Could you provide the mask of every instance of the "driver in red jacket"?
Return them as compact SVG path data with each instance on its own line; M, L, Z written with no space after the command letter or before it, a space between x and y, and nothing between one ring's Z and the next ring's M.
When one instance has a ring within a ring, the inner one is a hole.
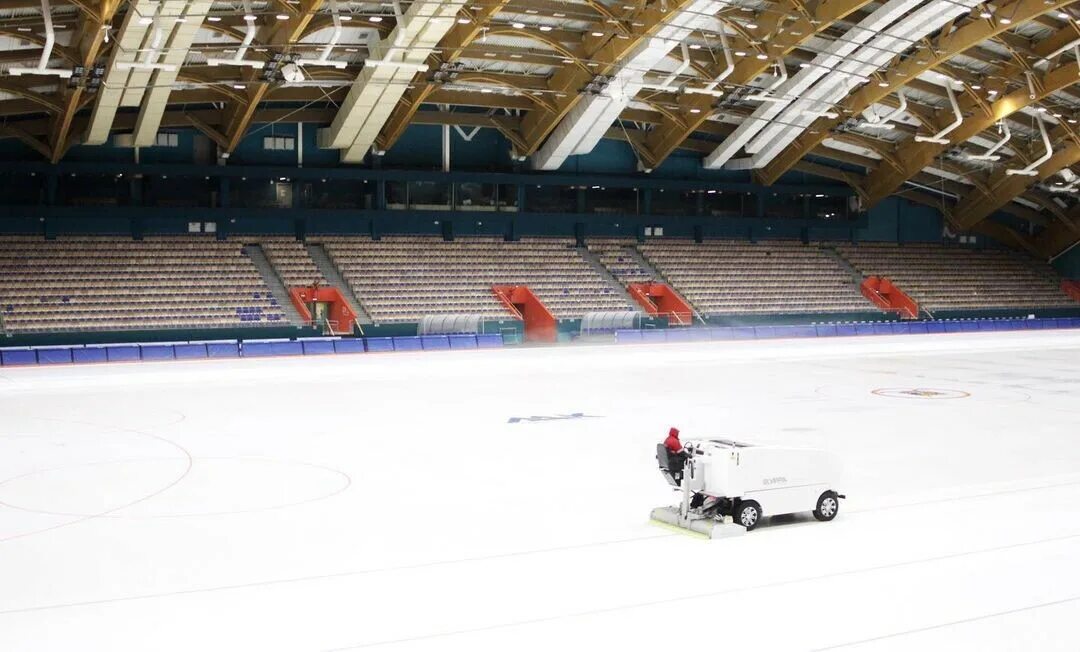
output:
M669 454L669 469L676 482L681 482L684 468L688 458L688 454L682 445L679 439L679 429L672 427L663 443Z
M664 445L672 455L683 453L683 447L679 439L680 432L676 427L671 427L667 437L664 441Z

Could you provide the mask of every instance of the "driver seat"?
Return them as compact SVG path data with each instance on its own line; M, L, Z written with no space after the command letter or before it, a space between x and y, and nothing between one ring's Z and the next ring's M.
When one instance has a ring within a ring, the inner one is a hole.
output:
M671 453L663 443L659 443L656 448L656 458L658 462L660 471L670 485L676 488L680 488L683 474L683 469L681 465L677 468L672 468L676 461Z

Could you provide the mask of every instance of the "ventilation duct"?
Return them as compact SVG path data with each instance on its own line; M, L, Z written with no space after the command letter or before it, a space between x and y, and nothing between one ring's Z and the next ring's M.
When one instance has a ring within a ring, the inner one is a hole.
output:
M772 96L771 93L780 87L788 80L788 76L785 65L782 59L777 59L774 65L777 71L776 79L767 87L760 92L756 94L746 96L746 100L774 102L776 101L785 102L786 100Z
M665 58L696 29L702 29L709 20L726 5L726 0L692 0L677 11L667 13L652 35L645 38L624 56L608 79L598 78L599 91L582 97L564 117L532 159L534 169L547 170L558 169L570 155L578 155L591 152L635 96L645 85L645 75ZM684 62L689 62L689 52L684 53Z
M1045 149L1044 154L1023 169L1006 169L1006 175L1038 176L1038 167L1049 160L1053 154L1052 145L1046 130L1044 121L1036 115L1035 119L1038 124L1039 129Z
M233 57L228 59L220 58L207 58L207 66L227 65L249 67L256 69L261 69L265 67L265 62L260 60L248 60L244 58L254 39L258 29L255 24L256 18L252 11L250 0L244 0L244 6L245 36ZM335 22L337 17L335 13Z
M160 9L158 3L145 0L130 5L118 34L102 83L95 100L84 142L93 145L104 144L108 139L116 113L121 104L125 90L130 85L133 72L129 67L119 65L136 61L149 25ZM144 87L149 77L148 72L142 84Z
M69 69L47 68L55 45L55 32L51 16L51 8L49 0L41 0L41 7L42 17L46 35L42 53L37 67L31 68L14 67L8 70L8 74L12 76L20 76L24 74L57 76L61 78L70 78L73 71Z
M317 59L300 59L296 63L303 66L327 66L339 69L344 69L348 66L346 61L332 61L328 59L330 55L339 41L342 33L342 19L339 14L338 6L335 0L330 0L329 5L331 13L333 27L330 38L328 42Z
M1011 138L1011 133L1007 123L1004 120L998 123L999 133L1002 133L1002 138L988 149L987 151L980 155L967 154L965 157L971 160L981 160L998 161L1001 157L995 153L1002 148Z
M799 95L786 109L782 104L758 108L763 112L748 133L736 131L737 139L730 138L707 159L708 167L719 167L742 147L752 154L756 168L764 166L787 147L814 121L813 115L803 115L802 110L819 110L829 97L842 98L849 92L844 87L850 78L864 83L876 72L891 61L897 53L909 50L914 44L936 31L977 4L974 0L959 0L955 2L889 2L881 6L841 38L838 47L831 46L789 82L785 95ZM798 92L793 92L795 83L799 86Z
M340 159L344 162L358 162L363 160L404 93L412 82L416 73L427 69L426 61L442 39L454 26L456 14L466 4L465 0L416 0L404 12L399 2L393 2L397 23L388 41L375 42L369 48L369 57L329 128L319 130L319 147L345 150Z
M785 98L798 98L849 57L862 45L879 34L886 28L922 4L924 0L891 0L878 8L839 38L829 44L823 52L816 56L809 66L802 69L774 91L775 95ZM760 106L702 162L706 168L720 168L749 143L782 113L791 100L786 99L782 102L769 102ZM830 85L819 97L829 97L835 94ZM814 103L820 107L820 98ZM806 107L798 107L799 112Z
M158 63L157 60L160 55L160 50L164 33L164 29L155 21L151 42L142 61L120 62L115 65L120 70L163 70L172 71L177 70L175 66L168 64Z
M139 147L145 147L153 145L172 90L176 83L178 71L185 61L194 40L213 4L211 0L196 0L189 3L183 10L183 20L174 24L171 36L167 43L163 61L171 67L155 72L150 80L149 86L138 99L141 103L134 131L135 145Z
M867 128L886 130L892 130L896 126L891 122L897 119L907 110L907 100L902 88L897 94L898 100L898 105L895 109L884 116L878 116L871 106L863 113L868 121L859 126Z
M916 142L926 142L945 145L950 143L946 136L961 125L963 121L963 116L956 99L951 80L947 80L944 86L954 115L954 121L933 136L929 137L918 135L913 136Z

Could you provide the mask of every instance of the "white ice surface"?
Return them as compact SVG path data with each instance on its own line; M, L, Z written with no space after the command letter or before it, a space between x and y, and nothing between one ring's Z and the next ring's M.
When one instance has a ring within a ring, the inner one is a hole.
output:
M545 650L1080 650L1080 333L1040 332L646 346L606 346L439 353L0 369L0 650ZM689 437L720 435L755 441L809 444L833 449L846 464L845 501L836 522L820 524L807 517L777 519L742 538L706 542L647 524L650 508L676 500L655 469L654 446L672 424ZM872 393L881 388L926 388L970 393L968 398L896 398ZM510 418L580 413L588 418L510 423Z

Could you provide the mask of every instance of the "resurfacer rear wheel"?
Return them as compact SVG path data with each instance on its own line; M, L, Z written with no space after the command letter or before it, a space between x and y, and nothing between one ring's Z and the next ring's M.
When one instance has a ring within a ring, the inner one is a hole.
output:
M839 506L839 498L835 491L825 491L819 498L813 514L816 519L820 521L830 521L834 519L838 512Z
M736 517L736 521L740 524L745 527L747 531L753 530L758 524L761 518L761 512L760 505L754 501L746 501L740 503L737 509Z

